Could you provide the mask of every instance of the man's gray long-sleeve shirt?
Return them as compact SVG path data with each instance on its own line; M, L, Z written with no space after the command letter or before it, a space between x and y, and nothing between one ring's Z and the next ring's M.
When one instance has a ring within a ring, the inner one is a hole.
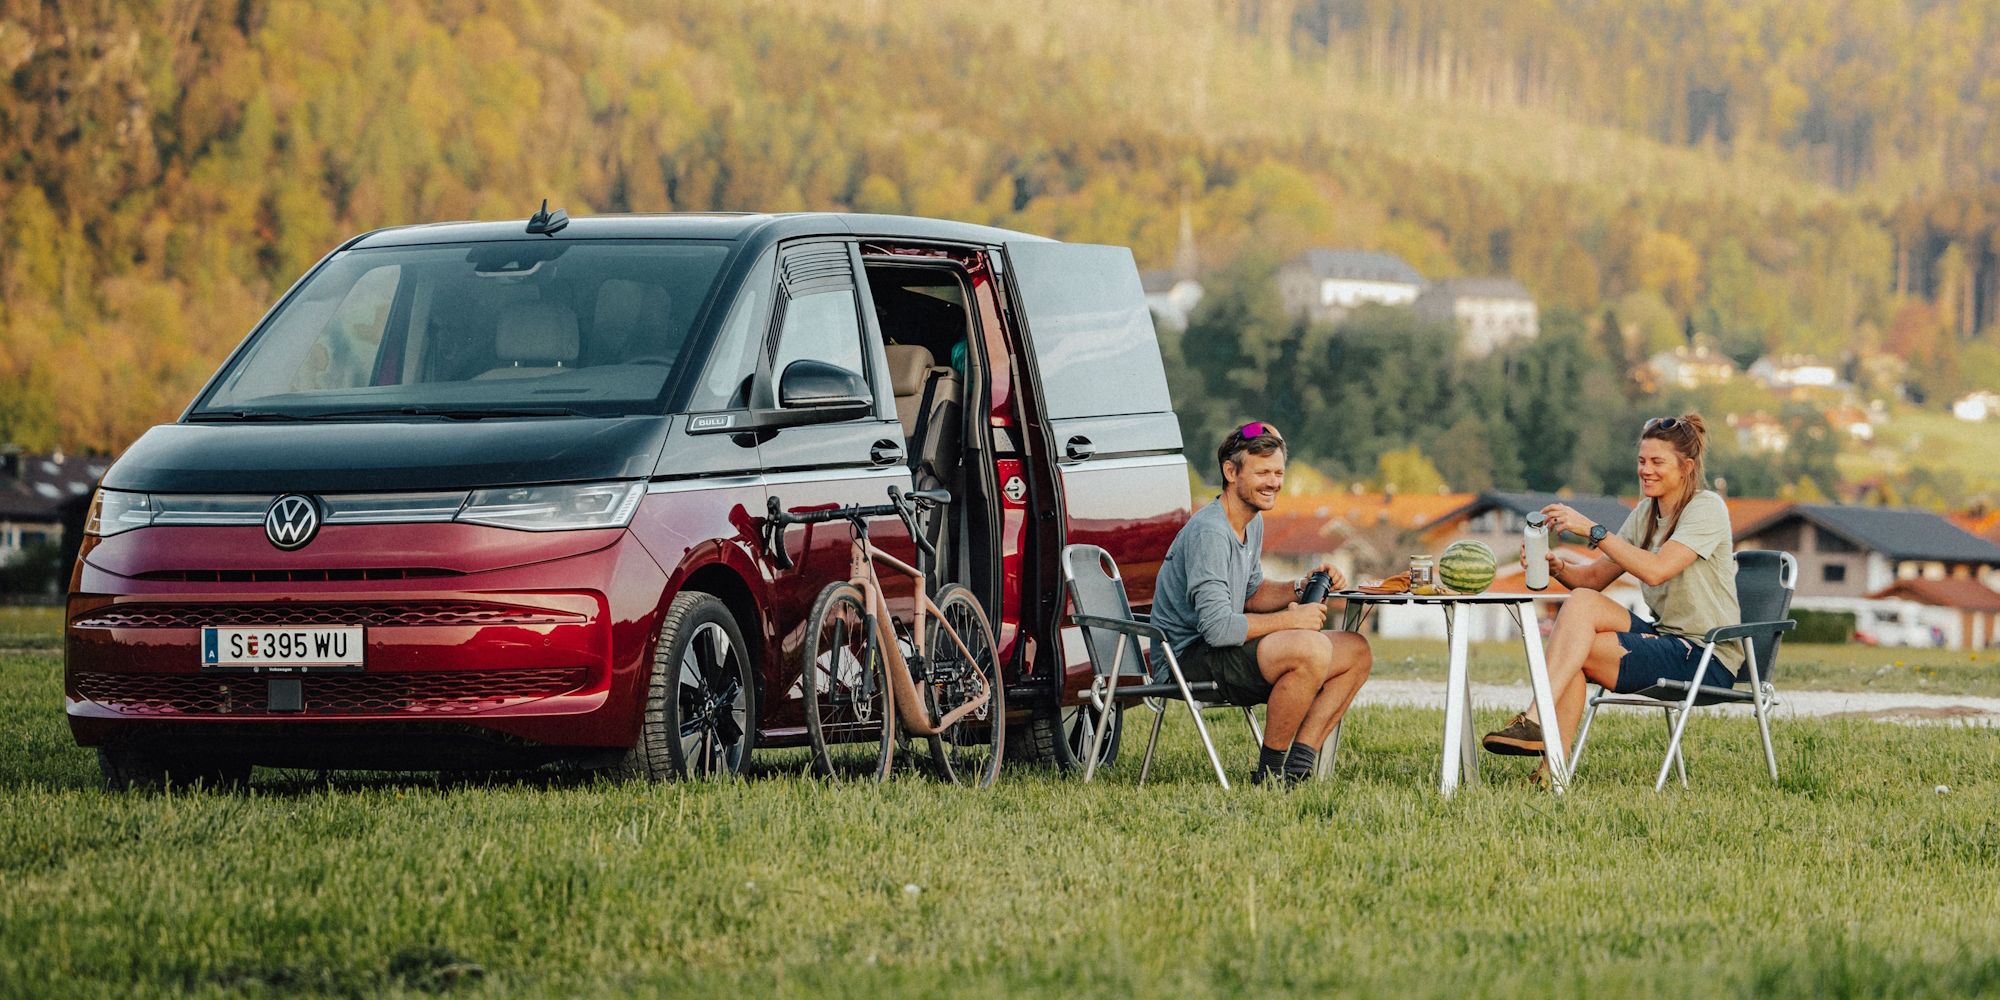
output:
M1248 624L1243 607L1262 582L1260 559L1263 531L1261 514L1254 515L1246 526L1244 540L1239 542L1229 522L1220 498L1197 511L1179 532L1170 547L1156 579L1152 620L1164 631L1177 658L1199 638L1212 647L1240 646L1247 640ZM1156 657L1152 667L1156 679L1167 678L1165 659Z

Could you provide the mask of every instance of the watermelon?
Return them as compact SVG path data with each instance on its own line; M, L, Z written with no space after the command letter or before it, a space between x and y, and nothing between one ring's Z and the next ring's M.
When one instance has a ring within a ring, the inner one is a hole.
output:
M1485 591L1495 579L1497 560L1494 552L1484 543L1473 540L1461 540L1448 546L1436 564L1440 583L1461 594L1476 594Z

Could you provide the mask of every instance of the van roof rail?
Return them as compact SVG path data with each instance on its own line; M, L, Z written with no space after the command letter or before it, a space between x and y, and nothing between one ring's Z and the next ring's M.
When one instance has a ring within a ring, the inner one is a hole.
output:
M533 214L527 223L526 232L532 234L553 235L568 225L569 219L565 210L558 208L552 214L548 209L548 200L544 197L540 210Z

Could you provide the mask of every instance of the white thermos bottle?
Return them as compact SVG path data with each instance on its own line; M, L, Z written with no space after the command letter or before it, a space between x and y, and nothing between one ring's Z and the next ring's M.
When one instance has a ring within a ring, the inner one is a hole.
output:
M1550 574L1547 560L1548 548L1548 533L1545 515L1540 511L1533 511L1526 515L1526 523L1523 531L1525 567L1525 584L1531 591L1543 591L1550 585Z

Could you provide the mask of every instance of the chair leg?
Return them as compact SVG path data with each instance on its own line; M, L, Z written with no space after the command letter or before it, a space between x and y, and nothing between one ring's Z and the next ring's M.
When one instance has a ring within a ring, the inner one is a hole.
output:
M1116 707L1115 693L1118 679L1117 674L1111 674L1109 684L1103 698L1103 707L1100 713L1088 747L1088 752L1083 780L1086 784L1093 778L1099 758L1102 742L1108 729L1109 717ZM1087 716L1090 706L1086 705L1079 708Z
M1586 712L1580 725L1576 742L1567 762L1571 774L1573 778L1579 767L1593 720L1599 706L1593 696L1588 702Z
M1706 676L1706 670L1714 655L1715 645L1711 643L1706 646L1693 672L1693 678L1689 683L1687 695L1678 706L1679 716L1672 728L1670 742L1655 785L1655 792L1662 790L1679 753L1685 730L1692 717L1696 700L1701 689L1700 680Z
M1688 787L1688 782L1685 764L1684 752L1676 752L1673 757L1680 780L1684 788ZM1663 707L1663 719L1671 739L1674 729L1674 721L1678 709L1671 707Z
M1171 676L1179 689L1183 700L1191 714L1219 782L1225 790L1231 788L1203 718L1201 704L1193 696L1170 648L1167 657Z
M1332 774L1340 745L1344 723L1344 719L1335 725L1327 740L1320 750L1320 755L1315 766L1315 776L1322 781Z
M1147 778L1154 753L1166 712L1164 704L1155 714L1155 718L1142 762L1142 767L1138 780L1138 784L1143 785Z
M1249 706L1243 706L1242 710L1254 741L1261 746L1263 739L1263 730L1256 718L1253 708Z
M1769 773L1774 781L1778 780L1778 770L1770 731L1766 692L1760 690L1754 693L1756 696L1753 701Z

